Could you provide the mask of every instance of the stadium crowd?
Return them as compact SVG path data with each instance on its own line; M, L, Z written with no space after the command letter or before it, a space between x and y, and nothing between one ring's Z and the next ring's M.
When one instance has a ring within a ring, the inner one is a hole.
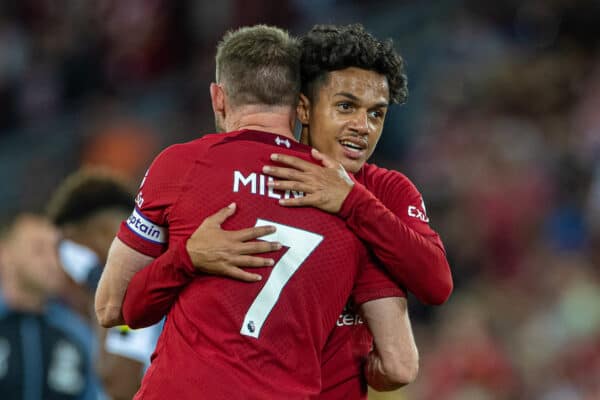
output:
M588 400L600 398L600 148L600 55L598 49L600 6L590 1L508 1L498 5L468 1L421 2L365 1L335 1L317 2L279 1L276 8L263 1L222 1L210 5L192 1L102 1L92 2L64 1L59 8L53 1L4 2L0 6L0 170L2 182L0 220L4 226L20 211L44 211L48 197L66 176L81 166L105 165L118 171L136 185L150 160L164 145L192 139L213 129L208 93L215 43L226 29L260 22L278 25L300 34L316 22L344 23L358 21L382 37L392 36L407 62L410 93L408 103L390 114L374 163L401 171L415 182L424 196L431 223L444 240L456 287L448 303L440 307L422 307L414 298L408 303L421 359L418 380L397 393L373 394L372 399L499 399Z

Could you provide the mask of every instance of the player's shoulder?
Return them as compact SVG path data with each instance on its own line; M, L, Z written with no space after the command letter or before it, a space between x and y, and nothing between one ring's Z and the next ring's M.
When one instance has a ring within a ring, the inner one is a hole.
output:
M204 147L208 146L216 141L218 141L221 134L207 134L199 138L189 141L180 143L176 143L169 146L164 149L159 155L161 157L186 157L192 155L200 149Z
M220 136L221 136L226 134L207 134L199 138L186 142L171 144L160 152L154 160L154 164L158 164L162 165L166 164L170 164L174 167L185 168L186 163L194 160L199 157L203 150L209 148L214 143L220 140Z
M363 167L357 175L357 179L370 190L377 189L382 189L386 188L395 190L418 191L415 184L404 174L398 171L381 167L371 163L365 163Z

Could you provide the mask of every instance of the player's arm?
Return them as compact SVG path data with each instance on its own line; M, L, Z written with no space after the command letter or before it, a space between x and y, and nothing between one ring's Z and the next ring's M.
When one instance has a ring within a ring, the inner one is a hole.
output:
M235 213L236 207L234 203L205 219L187 241L171 245L168 250L146 267L135 274L128 285L123 305L123 314L126 324L133 328L140 328L154 324L165 316L176 299L181 289L200 273L206 273L214 275L222 275L245 281L254 282L260 279L260 275L245 271L241 267L258 267L273 266L274 259L248 255L280 250L280 243L263 241L255 242L250 241L274 232L275 228L271 226L252 227L236 231L228 231L221 229L221 224L229 217Z
M200 272L225 276L247 281L257 281L261 276L241 269L241 267L261 267L273 265L273 259L249 255L273 251L281 248L278 243L250 241L275 231L272 226L254 227L236 231L224 231L219 227L227 218L235 213L236 207L232 204L207 217L188 240L185 246L172 246L165 252L155 259L135 250L116 237L110 249L107 263L100 280L95 300L97 317L102 326L110 327L126 323L133 327L144 327L159 321L168 311L175 299L180 288L186 284L195 273ZM122 308L126 290L128 299L126 311ZM131 282L135 275L135 282Z
M107 261L99 282L95 297L95 312L100 325L106 328L124 324L125 322L121 311L121 307L128 284L134 275L154 259L135 250L123 243L119 238L115 238L109 250Z
M122 313L125 323L130 327L135 329L147 327L158 322L165 316L176 299L181 289L191 281L196 276L196 269L192 264L185 248L185 242L172 244L168 250L145 267L138 271L130 280L123 300Z
M182 181L190 167L190 152L186 146L174 145L164 150L154 159L142 181L135 202L135 206L129 218L122 222L116 237L110 247L107 262L102 272L95 298L95 309L99 323L105 327L112 327L124 323L121 307L128 283L135 274L166 251L168 242L168 215L181 192Z
M453 286L450 270L442 243L438 236L429 226L421 206L421 196L413 185L399 182L396 175L385 182L384 198L378 199L362 185L351 180L340 165L321 153L313 149L313 157L323 162L323 167L291 156L280 154L274 155L273 160L292 168L267 166L264 172L280 179L270 184L278 190L292 190L305 192L305 196L292 199L281 199L280 204L287 206L312 206L338 215L345 220L348 227L358 236L367 243L397 282L407 288L421 301L428 304L441 304L449 297ZM415 215L409 214L412 209Z
M395 390L414 381L417 375L419 366L419 357L408 314L407 301L405 297L389 297L366 302L360 307L361 313L369 328L374 338L374 347L368 357L364 371L367 382L372 388L378 391L388 391Z
M409 318L405 291L392 280L389 275L372 257L368 257L359 274L352 292L352 296L369 328L374 340L374 348L368 356L364 370L364 374L370 386L379 391L385 391L394 390L415 380L418 370L418 351L415 343Z
M358 236L366 242L393 278L411 292L422 302L428 304L442 304L447 300L453 290L453 284L450 269L443 246L439 237L428 225L422 205L421 196L413 186L401 188L392 181L387 185L386 198L382 202L362 185L357 183L345 201L338 215L345 219L347 226ZM415 214L407 216L410 208ZM418 214L423 216L423 220L418 218ZM402 188L408 193L401 193Z

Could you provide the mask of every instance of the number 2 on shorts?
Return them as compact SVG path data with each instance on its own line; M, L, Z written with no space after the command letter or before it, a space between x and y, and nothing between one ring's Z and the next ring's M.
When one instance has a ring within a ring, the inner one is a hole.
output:
M274 266L272 272L259 293L252 303L244 318L240 334L257 338L266 319L277 302L282 291L289 280L306 259L323 240L323 236L301 229L257 218L256 227L268 225L276 226L276 232L262 237L261 240L276 241L289 248L286 252Z

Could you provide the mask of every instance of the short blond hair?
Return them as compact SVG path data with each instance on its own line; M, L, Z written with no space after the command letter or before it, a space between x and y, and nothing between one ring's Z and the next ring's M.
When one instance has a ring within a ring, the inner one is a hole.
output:
M250 27L244 27L227 33L218 45L216 57L216 82L223 85L226 93L232 103L237 106L246 105L260 105L295 106L298 100L300 88L300 48L299 41L280 28L263 25L258 25Z

